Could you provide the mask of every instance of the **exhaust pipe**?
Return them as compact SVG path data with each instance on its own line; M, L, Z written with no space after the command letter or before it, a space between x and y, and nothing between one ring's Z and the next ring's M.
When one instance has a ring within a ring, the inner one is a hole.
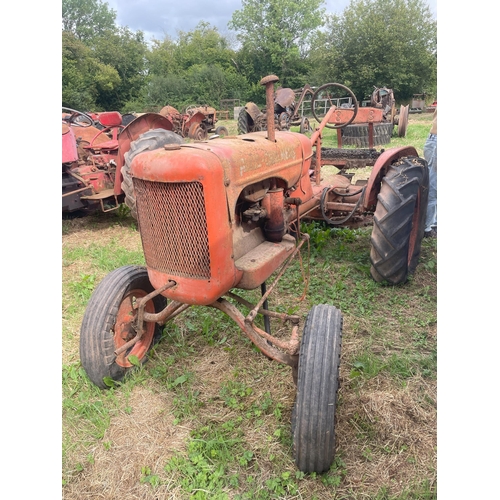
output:
M266 87L266 112L267 122L268 140L275 142L274 114L274 83L278 82L279 78L274 75L270 75L261 79L260 84Z

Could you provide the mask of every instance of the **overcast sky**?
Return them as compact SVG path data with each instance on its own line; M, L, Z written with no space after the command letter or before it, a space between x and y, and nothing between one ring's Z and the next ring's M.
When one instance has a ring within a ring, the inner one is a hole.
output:
M175 39L178 31L190 32L201 21L205 21L218 28L219 33L224 35L229 33L227 25L232 16L233 12L242 8L242 0L104 0L117 14L117 24L121 26L127 26L133 31L142 30L149 41L152 37L162 40L166 34ZM324 6L327 12L340 14L351 0L326 0ZM437 20L437 0L426 0L431 10Z

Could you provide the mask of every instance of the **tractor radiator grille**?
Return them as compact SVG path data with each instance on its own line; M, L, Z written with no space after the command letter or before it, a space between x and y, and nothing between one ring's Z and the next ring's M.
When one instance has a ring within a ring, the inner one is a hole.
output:
M210 278L210 259L203 185L199 182L179 183L160 183L134 178L133 180L137 203L137 213L146 263L150 267L155 270L176 276L205 279Z

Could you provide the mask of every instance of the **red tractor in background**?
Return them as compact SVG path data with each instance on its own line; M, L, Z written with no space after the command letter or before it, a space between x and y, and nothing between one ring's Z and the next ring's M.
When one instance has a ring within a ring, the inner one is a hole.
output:
M207 139L209 133L213 133L220 136L227 136L228 132L227 128L222 126L216 127L215 125L218 120L216 114L215 108L206 105L202 106L188 106L185 112L181 114L177 109L168 105L161 109L159 113L168 119L172 126L173 131L182 137L197 140L203 140Z
M311 131L309 120L306 116L301 116L301 106L308 95L313 95L314 91L309 85L305 85L304 87L297 91L287 88L280 87L274 92L273 97L274 104L272 111L274 118L274 126L276 130L285 131L290 130L291 126L300 126L300 133L305 133ZM254 102L247 102L238 115L238 134L244 134L259 131L265 131L267 128L267 108L262 110Z
M106 212L116 210L124 199L135 217L135 198L126 163L130 150L138 147L147 148L144 144L149 139L144 135L151 130L156 130L154 148L160 147L158 140L164 144L175 142L179 143L184 140L172 131L171 123L159 114L153 113L142 114L125 125L122 115L115 111L90 115L84 112L62 107L62 214L67 217L86 214L96 211Z
M80 330L80 355L83 367L92 382L103 389L112 386L139 362L143 361L164 324L193 305L211 307L226 313L265 356L289 366L297 389L292 416L293 453L297 467L304 472L324 472L331 467L335 450L335 414L338 388L343 315L333 304L315 305L307 315L300 334L301 316L273 311L268 308L268 298L310 236L301 232L301 220L322 220L339 227L357 224L369 215L373 217L370 257L371 274L375 281L394 285L404 283L417 266L424 229L428 188L428 166L412 146L389 149L370 159L373 167L369 180L354 184L342 165L345 160L336 158L340 172L328 174L323 168L321 140L324 127L339 129L354 121L358 111L357 103L350 109L330 108L310 138L304 134L275 130L273 93L278 77L271 75L260 81L266 88L267 130L191 143L172 144L153 150L137 152L129 164L129 173L134 188L138 223L146 266L127 265L114 270L97 286L87 305ZM261 297L254 305L237 291L260 289ZM366 151L351 150L356 157L350 164L361 164L366 158ZM353 95L349 89L339 84L329 84L332 88ZM279 321L280 331L273 335L271 322Z

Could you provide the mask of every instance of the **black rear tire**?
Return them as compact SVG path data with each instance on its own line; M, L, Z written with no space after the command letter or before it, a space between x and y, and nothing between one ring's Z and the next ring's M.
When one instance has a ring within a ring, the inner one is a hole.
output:
M425 228L425 218L427 209L429 177L427 164L425 160L417 157L408 157L400 159L388 168L387 173L383 179L373 220L370 257L372 278L377 282L395 285L405 283L417 267Z
M130 143L130 150L124 154L125 162L121 170L123 179L121 187L125 195L125 203L130 209L132 216L137 220L137 214L135 194L131 174L131 164L133 159L142 152L155 150L160 148L167 144L182 144L184 141L182 137L174 132L163 129L152 129L140 135L135 141Z
M297 380L297 393L292 415L293 454L297 468L306 473L321 473L329 469L334 459L335 447L335 414L339 384L339 375L342 329L342 315L338 309L329 305L316 305L310 311L305 322L300 351Z
M249 133L253 131L253 121L250 116L244 108L242 108L238 116L238 125L237 123L238 130L238 134L240 135Z
M90 298L85 311L80 332L80 357L82 365L91 381L100 388L110 388L103 379L108 378L119 382L134 365L126 358L130 355L134 355L142 362L155 341L161 336L161 327L155 323L144 323L145 331L142 338L127 351L117 357L114 352L117 348L135 336L134 321L138 311L132 309L131 303L134 299L143 297L153 291L145 266L124 266L109 273L97 287ZM161 311L166 305L166 298L160 295L152 299L146 306L146 311L154 313Z

